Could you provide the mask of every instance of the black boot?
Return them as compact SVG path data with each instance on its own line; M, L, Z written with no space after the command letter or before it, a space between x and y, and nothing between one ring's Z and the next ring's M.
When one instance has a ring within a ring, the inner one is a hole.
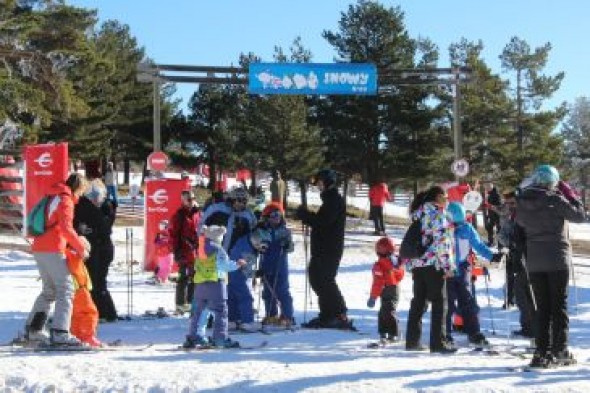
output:
M48 317L45 312L36 312L32 319L30 324L25 327L25 337L24 337L26 341L33 341L46 342L49 340L49 336L44 330Z
M566 350L558 351L553 353L553 359L556 364L557 365L562 366L566 366L576 364L577 362L573 355L569 350L565 349Z

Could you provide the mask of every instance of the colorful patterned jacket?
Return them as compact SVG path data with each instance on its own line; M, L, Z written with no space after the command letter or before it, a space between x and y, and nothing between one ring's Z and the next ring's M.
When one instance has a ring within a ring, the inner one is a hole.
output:
M422 224L422 241L423 245L428 247L425 253L421 258L411 260L408 266L412 268L430 266L435 266L437 270L441 269L445 272L453 271L455 267L454 245L453 241L454 236L452 223L447 218L445 209L433 203L427 202L414 212L414 217L420 219Z

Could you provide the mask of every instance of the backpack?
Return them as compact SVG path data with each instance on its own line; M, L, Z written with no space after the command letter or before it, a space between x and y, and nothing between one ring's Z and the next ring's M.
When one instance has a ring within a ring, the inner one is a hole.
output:
M46 224L47 212L52 196L44 196L32 209L30 213L28 214L26 219L27 227L27 234L34 237L39 236L45 233L46 229Z
M428 247L422 244L422 230L421 219L417 218L419 219L414 219L410 226L409 226L403 239L400 246L399 255L400 259L416 259L422 257L426 251Z

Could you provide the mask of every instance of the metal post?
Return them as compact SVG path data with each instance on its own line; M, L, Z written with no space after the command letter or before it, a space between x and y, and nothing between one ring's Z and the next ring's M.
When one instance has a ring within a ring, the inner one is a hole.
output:
M153 118L153 151L161 151L161 138L160 115L160 79L156 76L153 81Z
M460 114L460 68L454 68L453 71L454 76L454 80L452 85L454 90L453 99L453 119L454 141L454 151L456 160L461 159L463 155L462 149L463 139L461 127Z

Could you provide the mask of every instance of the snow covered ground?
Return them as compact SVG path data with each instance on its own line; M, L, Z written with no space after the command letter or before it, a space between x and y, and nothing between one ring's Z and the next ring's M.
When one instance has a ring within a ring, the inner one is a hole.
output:
M99 392L211 392L215 391L298 392L364 392L415 391L438 392L471 391L503 392L514 391L566 391L589 392L590 385L590 259L575 258L577 291L571 290L571 346L581 365L538 373L513 373L507 367L523 365L529 361L507 355L491 356L464 350L453 356L432 355L428 353L407 353L399 346L381 350L367 350L365 345L376 338L377 311L365 308L371 280L370 271L374 256L370 222L353 221L347 233L346 246L338 280L355 323L363 334L335 331L313 331L281 332L268 336L257 334L234 336L248 346L268 339L268 347L258 350L230 350L213 352L187 353L169 350L182 342L188 325L187 318L124 321L99 325L99 337L106 342L121 339L128 344L154 343L153 347L143 351L124 350L94 353L13 353L0 348L0 391L7 392ZM0 304L0 342L9 342L22 328L27 314L41 288L34 260L25 252L0 250L0 286L2 293ZM483 279L477 283L482 325L493 344L507 344L506 331L517 329L518 311L502 311L503 271L493 271L489 286L492 306L490 315ZM174 305L173 285L156 286L145 284L150 274L141 272L138 265L134 273L133 315L161 307L172 309ZM125 263L125 228L116 228L114 236L117 247L116 258L109 277L110 288L120 314L124 316L128 313L127 270ZM290 260L292 293L295 301L297 322L304 320L305 262L302 237L296 234L296 249ZM399 314L404 330L411 296L411 279L408 275L402 284ZM143 230L134 227L135 256L141 256ZM389 234L399 241L404 229L389 227ZM428 313L424 320L423 342L427 344L429 321ZM23 243L15 236L4 236L0 242ZM313 317L318 307L314 297L307 319ZM460 346L466 346L464 337L460 335L455 337ZM525 346L527 341L511 339L510 343ZM496 335L492 335L492 316ZM259 297L255 292L255 307Z
M524 365L528 361L507 355L493 356L471 353L466 349L453 356L407 353L399 346L383 350L365 350L366 344L376 338L376 310L367 309L365 305L370 287L370 269L374 259L371 222L351 219L348 226L345 252L338 279L356 325L363 334L334 331L301 331L264 336L259 334L234 336L246 346L268 340L268 347L258 350L238 350L202 353L188 353L168 351L183 341L188 323L188 318L138 319L99 326L99 337L106 342L122 339L127 344L155 344L147 350L68 354L12 353L0 348L0 388L6 392L29 391L127 392L254 391L260 392L333 391L359 392L384 391L576 391L585 392L590 389L590 283L590 258L575 258L577 288L572 287L570 299L572 348L581 365L538 373L516 373L508 371L509 367ZM0 250L0 285L4 299L0 304L0 342L7 342L21 330L27 314L40 287L34 262L28 254L20 251ZM117 248L116 257L109 278L109 285L120 314L137 316L161 306L170 311L174 306L174 287L170 285L155 286L145 283L150 274L139 271L140 263L134 267L133 310L128 301L128 272L125 251L126 228L116 227L113 235ZM502 271L493 271L490 284L491 312L487 301L484 281L478 282L478 300L481 307L482 326L493 343L526 346L526 341L506 338L507 331L518 329L518 311L502 311L504 277ZM291 285L297 311L296 321L312 318L318 310L315 297L307 315L303 315L305 286L303 238L297 233L295 253L290 257ZM404 330L411 296L411 279L408 275L402 284L399 314ZM143 244L143 228L135 227L133 257L141 261ZM571 226L572 238L590 239L590 224ZM407 216L407 204L386 204L385 213L394 216ZM25 244L23 239L15 236L0 236L1 244ZM350 204L367 210L367 198L348 198ZM399 242L404 228L389 227L388 233ZM429 320L428 314L424 320L423 342L427 344ZM309 204L320 204L317 194L310 193ZM455 339L466 348L465 338L459 335ZM299 195L290 195L295 203ZM259 300L255 292L255 308Z

